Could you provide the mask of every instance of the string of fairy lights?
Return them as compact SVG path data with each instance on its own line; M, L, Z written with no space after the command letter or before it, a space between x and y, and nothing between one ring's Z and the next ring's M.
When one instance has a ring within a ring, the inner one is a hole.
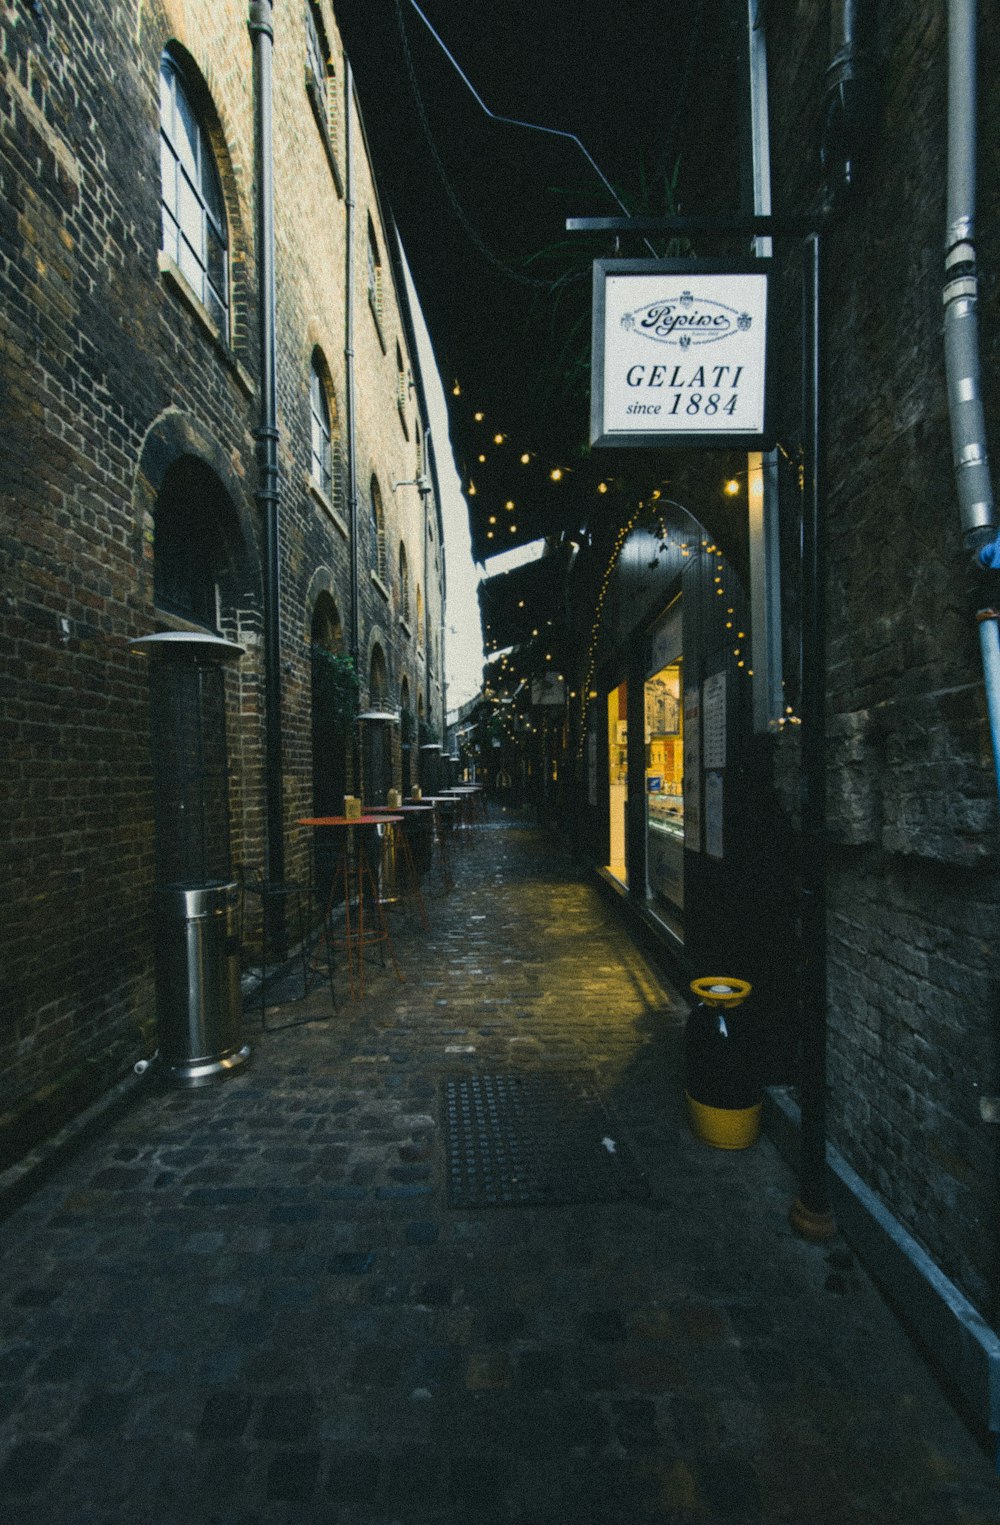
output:
M483 408L474 408L469 417L474 428L469 434L482 436L473 447L476 467L488 464L491 451L504 451L510 464L525 469L537 464L549 483L555 486L573 476L576 468L567 464L564 456L550 458L533 446L523 443L518 448L510 431L491 424ZM503 550L507 536L518 534L517 517L524 505L518 503L519 487L511 493L497 495L494 505L496 511L487 513L485 539L498 542L495 551ZM470 467L464 489L469 499L477 497L476 473ZM459 381L455 380L451 389L453 398L464 397L464 391ZM601 480L596 483L595 492L603 495L609 491L609 481Z
M660 489L654 489L647 499L641 499L616 532L609 556L600 578L588 642L585 675L581 689L568 692L568 701L579 700L578 756L582 756L586 741L589 706L599 696L593 686L606 606L618 564L630 536L647 510L660 514L660 551L671 550L671 536L662 517L665 505ZM474 448L476 466L487 466L492 452L503 451L509 465L524 468L538 465L549 483L556 487L575 471L561 458L546 459L536 448L517 446L510 431L491 425L485 410L477 407L470 411L471 424L483 435ZM520 726L512 702L530 681L529 673L519 674L507 653L498 657L498 679L517 687L505 699L491 682L484 682L483 694L494 705L490 723L512 742L542 729L522 715ZM518 522L524 502L517 487L510 494L497 493L493 511L486 514L485 540L496 543L496 554L505 548L505 534L518 535ZM712 572L714 595L726 599L724 555L717 543L703 535L678 540L675 547L685 559L698 550L715 560ZM737 671L752 679L747 631L739 628L735 603L727 603L724 627L733 643L731 649ZM737 497L743 489L740 471L723 482L722 491L726 497ZM777 727L802 723L791 705L786 705ZM613 480L603 476L594 483L594 491L602 497L612 491ZM469 500L478 496L474 471L470 469L464 489ZM787 462L797 468L801 487L802 467L779 444L778 449ZM542 631L538 625L531 627L531 642L540 641ZM454 399L465 395L457 379L451 389ZM545 652L544 662L552 663L552 652ZM523 598L517 608L526 607ZM542 623L551 628L551 619Z

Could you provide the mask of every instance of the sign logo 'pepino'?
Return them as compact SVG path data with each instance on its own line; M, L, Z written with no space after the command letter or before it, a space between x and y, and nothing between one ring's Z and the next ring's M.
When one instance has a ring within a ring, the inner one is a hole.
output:
M703 297L696 300L690 290L684 290L677 296L660 299L621 316L621 327L626 331L662 344L677 345L682 348L716 342L729 337L735 332L746 332L752 325L752 316L718 301Z

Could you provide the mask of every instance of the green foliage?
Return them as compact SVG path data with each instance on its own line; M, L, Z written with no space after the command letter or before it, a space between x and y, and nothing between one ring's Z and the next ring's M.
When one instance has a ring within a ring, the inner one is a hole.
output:
M351 724L358 710L359 681L353 657L331 651L315 641L312 645L313 684L316 699L326 713L344 725Z

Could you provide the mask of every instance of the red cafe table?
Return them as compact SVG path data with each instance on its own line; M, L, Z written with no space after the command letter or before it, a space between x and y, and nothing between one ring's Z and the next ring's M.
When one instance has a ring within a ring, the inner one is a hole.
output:
M343 835L332 880L323 933L329 944L342 946L346 955L351 999L363 998L365 991L365 955L368 947L377 947L384 958L387 951L396 976L400 983L404 979L398 965L380 897L376 873L364 848L355 849L354 829L374 829L380 839L385 826L399 823L403 818L401 814L379 813L348 817L342 815L300 818L296 824L316 829L329 829ZM342 935L333 931L331 916L335 890L339 883L343 891L344 925Z

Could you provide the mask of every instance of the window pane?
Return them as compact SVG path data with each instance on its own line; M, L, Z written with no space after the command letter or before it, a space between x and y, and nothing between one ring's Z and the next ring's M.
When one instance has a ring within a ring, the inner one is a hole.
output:
M226 224L225 209L221 186L208 142L203 138L202 147L202 167L201 186L203 200L218 229L223 230Z
M194 253L185 239L181 237L179 241L177 262L182 272L200 299L205 300L205 291L204 270L199 256Z
M316 83L325 95L326 75L326 51L312 7L307 5L306 18L307 44L307 54L309 66Z
M173 72L165 60L161 61L159 81L160 85L160 123L171 136L173 132Z
M161 199L172 212L176 212L176 161L173 153L165 138L161 135L160 143L161 181Z
M214 288L210 286L206 288L205 304L210 316L223 334L227 333L227 308Z
M176 112L172 139L174 147L181 162L188 168L193 180L197 183L198 147L199 129L196 119L179 82L175 80L175 90Z
M228 276L226 251L214 229L210 227L207 230L207 276L223 305L228 305Z
M183 236L197 255L200 263L204 263L203 237L204 217L200 200L183 170L178 173L178 219Z

